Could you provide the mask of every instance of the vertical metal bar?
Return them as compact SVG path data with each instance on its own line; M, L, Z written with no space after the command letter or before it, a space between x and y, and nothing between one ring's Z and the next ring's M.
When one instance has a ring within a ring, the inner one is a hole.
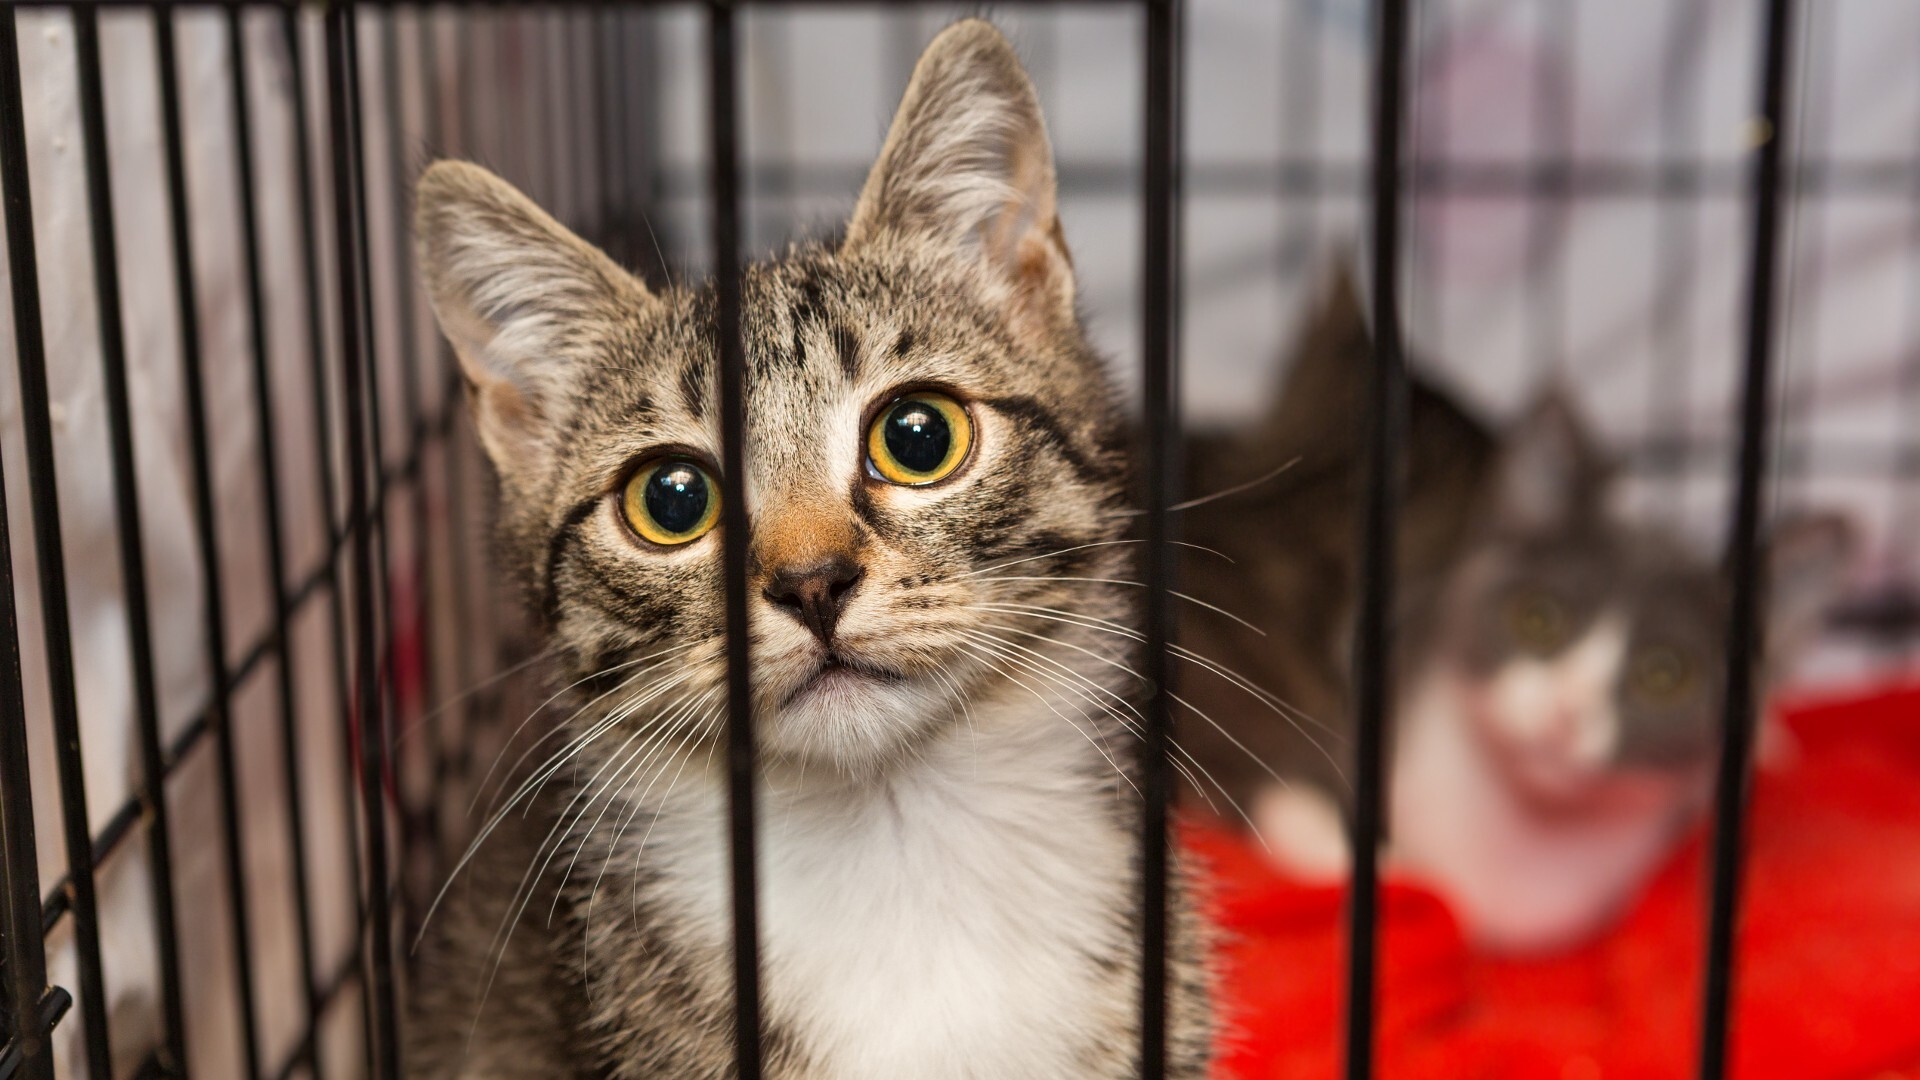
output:
M1840 31L1837 5L1813 4L1797 34L1799 90L1790 127L1799 133L1793 150L1797 160L1785 177L1782 195L1792 208L1792 218L1781 241L1783 270L1777 305L1781 314L1776 379L1800 416L1819 416L1824 410L1820 364L1823 284L1830 280L1829 205L1834 196L1815 179L1830 170L1836 159L1833 116L1838 98ZM1790 478L1798 501L1815 502L1825 443L1804 426L1798 443L1791 438L1791 428L1783 424L1780 441L1786 450L1775 460L1774 493Z
M1168 648L1172 630L1169 595L1173 575L1171 506L1179 473L1179 411L1177 373L1179 283L1180 109L1180 34L1183 10L1179 0L1150 0L1145 9L1143 49L1146 88L1143 115L1143 407L1145 424L1144 513L1144 677L1148 688L1139 768L1144 802L1141 820L1142 918L1139 1050L1143 1080L1161 1080L1167 1069L1167 988L1169 929L1169 806L1173 792L1169 764L1172 718Z
M93 270L113 478L116 527L127 624L143 788L141 795L146 824L164 1033L160 1065L170 1075L188 1074L170 832L141 513L128 381L106 121L97 9L79 4L73 10L81 122L86 163Z
M394 641L387 504L390 491L381 390L372 281L372 243L370 238L361 76L356 16L347 28L346 51L348 105L354 140L351 157L353 193L357 214L354 220L363 353L367 443L372 489L367 507L374 544L374 588L380 649L374 675L382 690L383 711L377 715L375 729L383 746L381 784L390 785L394 758L392 721L398 710L396 692L389 665ZM400 865L405 865L405 830L399 833ZM385 911L390 900L382 899L380 911Z
M463 439L451 446L446 461L446 480L449 492L449 536L453 542L450 569L454 585L452 615L463 636L455 656L456 676L462 688L474 687L476 678L474 654L481 654L490 665L498 653L492 619L485 617L494 601L484 582L475 587L471 552L465 541L467 477L476 450L473 439ZM483 89L479 75L486 58L498 59L501 22L497 17L480 22L470 17L456 21L456 129L461 156L476 159L491 150L498 124L485 122L500 113L492 94ZM499 693L489 688L468 699L462 708L463 733L453 767L464 787L472 781L472 745L475 732L499 711ZM464 379L451 348L443 342L442 351L450 379L464 387ZM486 33L476 34L476 25ZM498 79L488 85L497 88Z
M295 660L291 639L292 611L287 582L284 526L274 419L272 365L267 338L268 312L263 281L254 177L252 117L247 72L244 8L237 4L227 8L228 63L234 123L234 161L240 218L252 364L253 404L258 443L262 524L278 656L276 685L281 734L281 779L284 789L294 902L297 956L309 1034L317 1024L322 1005L315 959L312 906L299 758ZM303 1039L301 1056L316 1075L324 1075L319 1039Z
M1726 1075L1730 1004L1734 980L1734 945L1756 694L1755 670L1763 607L1759 534L1770 425L1777 268L1780 240L1782 158L1786 144L1786 101L1794 10L1793 0L1769 0L1756 116L1752 119L1752 242L1746 303L1745 369L1741 404L1741 437L1729 538L1729 564L1733 593L1728 628L1723 734L1716 796L1699 1074L1702 1080L1719 1080Z
M1405 406L1405 377L1399 301L1400 176L1403 140L1408 21L1407 0L1382 0L1376 8L1371 186L1374 371L1369 396L1370 441L1368 483L1360 544L1362 593L1355 643L1356 756L1352 886L1349 901L1346 1014L1346 1075L1352 1080L1365 1080L1373 1075L1376 956L1378 933L1378 843L1382 828L1384 733L1391 699L1391 616L1394 602L1397 513L1402 475L1400 456Z
M69 616L37 269L15 9L0 9L0 177L3 181L8 255L12 283L21 411L29 473L29 486L62 810L62 825L74 917L81 1008L90 1077L105 1080L111 1075L105 989L102 977L99 932ZM36 927L39 919L24 917L17 927ZM37 857L30 847L23 854L27 866ZM37 987L30 1001L37 1007L42 997Z
M463 695L475 684L471 652L473 619L470 603L473 585L468 566L466 532L460 519L465 507L463 461L468 443L449 436L443 450L443 481L446 494L446 534L448 542L448 575L454 636L453 649L455 683ZM472 91L470 80L471 17L462 17L456 25L459 46L455 52L455 91L458 107L454 113L453 149L464 158L476 157L475 126L471 121ZM464 384L451 346L442 337L436 350L447 386L457 393ZM444 792L454 773L454 761L444 741L434 769L436 798ZM460 708L459 743L464 747L472 734L479 704L463 696ZM429 134L430 145L439 145L438 127L440 120L437 74L430 77ZM442 395L447 407L458 409L456 396ZM437 63L428 65L431 72L439 72Z
M0 625L0 885L6 890L0 897L0 968L6 975L0 989L0 1048L18 1057L19 1080L54 1080L54 1057L48 1036L59 1012L42 1009L55 999L46 982L36 845L10 539L4 481L0 475ZM18 85L12 29L13 16L11 11L0 13L6 25L0 32L0 48L8 55L0 60L1 93ZM10 156L13 146L10 137L4 148Z
M175 288L192 483L196 552L201 579L203 634L209 684L208 726L213 733L223 822L223 845L244 1061L247 1077L260 1075L260 1049L256 1019L245 860L229 692L229 671L224 616L223 565L219 551L218 522L204 384L183 127L180 103L174 9L154 7L160 99L164 137Z
M745 501L745 458L746 364L740 332L741 287L739 259L740 202L735 17L730 0L714 0L709 9L709 134L713 181L713 269L716 294L715 348L719 361L724 501L722 507L723 569L727 623L729 824L731 845L737 1074L740 1080L757 1080L762 1074L757 909L754 738L749 680L747 589L746 577L749 517Z
M444 729L441 716L431 708L438 694L434 670L429 532L430 514L426 474L422 464L430 425L419 383L422 373L418 353L414 275L411 268L410 194L414 172L403 127L405 112L399 44L399 11L387 12L381 40L388 118L389 185L394 201L393 259L396 270L397 314L402 367L401 404L405 417L406 462L411 471L409 493L411 549L408 555L413 591L412 629L421 661L419 694L420 714L428 725L423 745L425 759L437 762L444 754ZM430 797L422 817L407 813L406 820L417 823L418 839L428 853L437 852L442 843L436 804ZM415 33L426 35L429 12L424 8L415 12Z
M310 363L308 387L315 443L314 454L315 482L323 534L322 558L330 577L327 618L333 665L334 700L343 715L350 715L352 694L350 672L351 656L346 634L346 616L335 523L338 502L335 476L330 383L320 265L320 250L304 55L298 7L289 6L281 10L281 30L288 56L294 176L302 258L301 269ZM341 725L341 768L343 826L349 838L358 835L358 804L354 784L356 752L350 723ZM363 903L361 864L357 853L346 859L349 894ZM369 1063L374 1046L372 997L363 994L364 1034Z
M368 979L373 1074L379 1078L400 1077L397 1020L392 972L391 924L385 915L390 893L386 818L382 787L385 759L378 653L372 510L369 483L367 399L363 391L364 315L360 280L364 235L358 161L360 133L354 79L355 26L353 0L332 0L325 14L338 301L340 308L341 381L347 457L355 658L355 699L350 714L358 731L370 935Z
M47 1037L59 1013L42 1010L54 998L47 987L36 845L8 510L3 473L0 469L0 888L0 968L6 975L0 989L0 1047L17 1057L20 1080L53 1080L53 1052ZM0 12L0 95L10 95L0 107L0 148L9 163L15 161L16 138L19 82L13 12ZM10 216L17 178L9 167L6 183L7 210Z
M454 727L450 709L440 701L437 679L438 658L427 630L432 609L431 570L433 563L432 504L428 496L425 456L420 461L417 565L422 589L422 651L429 675L423 686L423 703L433 711L429 736L429 807L435 839L429 850L431 872L438 877L442 864L445 829L440 820L450 774L450 744L462 729ZM436 333L432 356L423 377L427 407L435 413L432 421L441 445L443 499L449 566L460 566L461 534L450 521L461 498L451 482L456 473L450 459L459 452L453 433L453 411L459 407L458 390L461 385L449 345ZM423 112L422 140L431 156L449 153L442 128L441 63L435 11L424 8L416 25L422 74ZM457 658L465 653L465 642L458 639L464 624L456 618L452 628L452 654ZM468 586L459 573L451 573L446 580L457 609L459 592ZM409 189L400 222L403 237L411 238L411 193ZM469 684L458 674L455 682L462 695Z

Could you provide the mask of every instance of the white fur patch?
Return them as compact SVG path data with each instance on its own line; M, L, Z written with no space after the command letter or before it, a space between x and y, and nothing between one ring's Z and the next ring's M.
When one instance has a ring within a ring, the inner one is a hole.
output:
M1507 740L1521 767L1539 771L1548 782L1560 774L1572 776L1603 768L1615 753L1620 737L1620 720L1613 696L1627 654L1628 634L1624 618L1611 614L1598 619L1586 634L1556 655L1547 658L1519 657L1508 662L1488 680L1482 696L1488 724L1496 737Z
M761 805L761 926L769 1014L789 1023L828 1076L852 1080L1075 1076L1077 1064L1066 1056L1093 1032L1111 1029L1116 1006L1124 1009L1133 992L1113 979L1089 978L1087 955L1111 955L1118 913L1133 903L1132 834L1118 826L1089 777L1089 764L1103 766L1092 747L1050 719L1035 719L1027 707L974 710L978 733L956 728L888 781L766 790ZM691 812L664 819L650 845L649 862L669 875L659 894L680 930L715 946L729 940L724 815L714 792L706 791Z
M1287 787L1269 787L1260 793L1251 812L1255 827L1266 844L1271 861L1290 876L1309 883L1330 884L1344 879L1352 867L1351 849L1338 805L1328 796L1313 786L1299 785Z

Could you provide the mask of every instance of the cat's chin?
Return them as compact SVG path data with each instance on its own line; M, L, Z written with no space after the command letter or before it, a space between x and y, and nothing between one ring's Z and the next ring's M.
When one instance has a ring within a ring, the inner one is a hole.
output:
M1671 810L1691 789L1699 786L1706 773L1698 769L1653 770L1617 766L1598 768L1582 763L1571 763L1551 755L1530 756L1523 753L1509 755L1503 766L1519 800L1536 816L1544 819L1565 818L1592 820L1595 815L1621 815L1662 814Z
M803 760L825 762L849 771L864 771L893 759L920 737L937 718L932 693L913 677L865 665L830 660L789 690L764 729L764 740L773 753Z

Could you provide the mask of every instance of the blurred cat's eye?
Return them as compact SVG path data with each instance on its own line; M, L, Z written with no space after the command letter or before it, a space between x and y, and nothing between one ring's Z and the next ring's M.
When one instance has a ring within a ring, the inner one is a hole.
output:
M1671 703L1682 699L1693 689L1696 680L1694 666L1685 655L1678 650L1667 646L1654 646L1636 650L1630 661L1628 671L1632 690L1645 700L1656 704Z
M949 396L935 392L916 392L904 396L885 406L875 418L867 434L867 453L870 470L878 477L894 484L913 486L930 484L950 476L966 459L974 437L968 410Z
M702 466L681 458L666 458L644 465L629 479L623 497L624 513L631 527L644 539L665 546L685 544L705 535L718 522L720 501L717 488Z
M1503 606L1509 632L1520 646L1529 651L1542 654L1556 651L1567 643L1570 631L1570 620L1564 604L1555 596L1537 589L1521 589L1509 596Z

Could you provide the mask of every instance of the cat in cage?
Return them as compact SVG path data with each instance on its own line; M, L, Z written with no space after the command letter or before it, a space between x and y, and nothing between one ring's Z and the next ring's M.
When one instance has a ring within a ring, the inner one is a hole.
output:
M985 21L961 21L923 54L840 244L797 248L742 275L748 475L738 479L752 501L749 620L763 769L758 792L767 1075L786 1078L1119 1078L1138 1074L1139 798L1133 784L1139 589L1127 589L1136 550L1129 429L1113 383L1080 328L1048 137L1031 83L1008 42ZM413 994L408 1074L421 1077L720 1077L732 1074L733 1046L724 754L725 633L720 572L715 296L710 286L653 292L496 177L473 164L440 162L418 184L419 259L438 318L464 365L477 431L499 474L505 558L550 626L571 713L510 786L429 920ZM1205 1076L1212 1038L1203 924L1189 889L1175 888L1169 1076Z

